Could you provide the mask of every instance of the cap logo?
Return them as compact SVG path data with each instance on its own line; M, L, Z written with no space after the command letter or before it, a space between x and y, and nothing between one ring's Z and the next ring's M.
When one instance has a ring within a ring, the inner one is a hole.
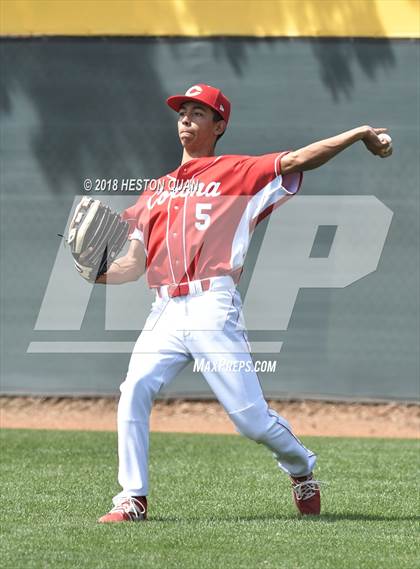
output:
M223 113L224 111L225 110L223 105L221 104L220 103L219 110L221 110Z
M203 90L200 86L196 85L194 85L187 90L185 94L187 96L196 96L200 94Z

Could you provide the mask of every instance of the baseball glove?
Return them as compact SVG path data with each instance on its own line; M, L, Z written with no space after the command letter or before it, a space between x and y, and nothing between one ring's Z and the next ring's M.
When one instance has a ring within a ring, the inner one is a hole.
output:
M99 201L85 196L77 206L69 228L67 243L70 247L76 269L85 280L94 284L98 277L105 273L108 267L118 255L126 242L129 231L129 223L122 220L120 214L113 212Z

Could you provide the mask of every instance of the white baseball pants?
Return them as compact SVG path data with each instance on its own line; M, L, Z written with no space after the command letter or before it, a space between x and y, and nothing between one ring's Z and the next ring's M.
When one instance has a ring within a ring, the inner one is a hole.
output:
M172 298L159 298L153 303L151 312L133 350L126 379L121 386L121 395L118 408L118 430L119 480L122 490L114 499L124 496L148 495L149 419L153 401L161 388L165 386L193 359L200 359L211 364L207 366L216 370L203 373L208 384L240 433L253 440L264 445L273 452L281 469L294 476L304 476L312 471L317 458L293 434L287 421L269 408L264 398L257 374L253 370L247 335L243 324L241 299L233 284L226 289L226 278L215 278L210 290L199 294ZM225 362L246 362L241 371L230 371Z

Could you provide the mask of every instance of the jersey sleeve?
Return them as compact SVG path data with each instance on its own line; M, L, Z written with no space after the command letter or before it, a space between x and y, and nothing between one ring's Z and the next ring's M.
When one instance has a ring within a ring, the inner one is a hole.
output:
M129 231L128 240L138 240L145 244L144 235L144 223L143 216L145 201L142 193L139 197L136 203L122 212L121 218L129 223Z
M304 174L300 172L291 174L282 175L281 168L281 158L290 152L285 150L284 152L268 154L259 156L244 156L243 159L236 164L236 168L240 170L241 175L244 182L242 194L255 195L275 180L280 183L285 193L289 195L294 195L299 191ZM281 180L276 179L281 178Z
M250 224L255 226L258 223L278 207L297 193L300 189L304 173L300 172L290 174L282 175L281 168L281 160L289 151L275 153L258 156L247 156L235 166L240 169L241 179L241 195L246 195L249 199L247 207L247 213Z

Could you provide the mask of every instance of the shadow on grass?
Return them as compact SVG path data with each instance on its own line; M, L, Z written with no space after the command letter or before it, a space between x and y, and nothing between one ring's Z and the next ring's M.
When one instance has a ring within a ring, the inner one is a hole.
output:
M200 521L205 522L246 522L265 521L269 522L276 521L301 521L313 523L329 523L343 521L349 521L398 522L407 521L420 522L420 516L413 515L409 516L400 515L375 515L360 513L325 513L320 516L301 516L294 514L263 515L235 516L217 516L213 517L201 516L187 517L189 518L175 517L153 516L147 520L153 523L167 523L180 522L186 524L195 523Z
M375 515L360 513L325 513L319 517L315 517L305 518L313 521L324 522L349 521L395 521L399 522L404 521L420 521L420 516L412 515L404 516L406 515Z

